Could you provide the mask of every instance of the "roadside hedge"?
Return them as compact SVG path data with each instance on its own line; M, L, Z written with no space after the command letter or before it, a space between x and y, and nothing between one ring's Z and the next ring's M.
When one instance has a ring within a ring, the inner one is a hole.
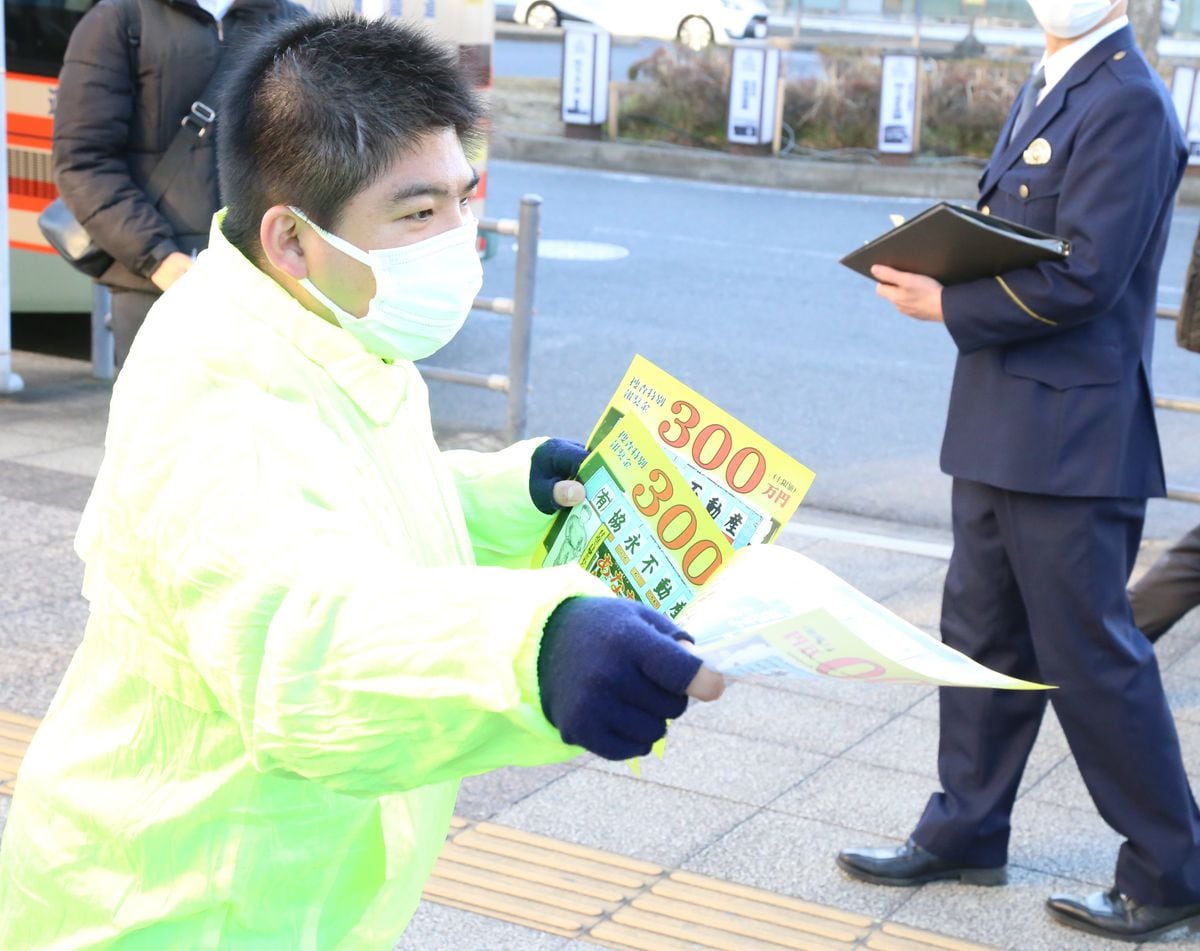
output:
M726 148L725 131L731 54L727 49L694 53L684 49L663 48L631 68L632 90L621 99L620 135L721 149ZM920 152L927 155L987 158L1011 105L1030 68L1028 60L939 58L923 57ZM794 133L796 150L876 149L882 60L878 54L838 48L820 48L824 76L787 82L783 119Z

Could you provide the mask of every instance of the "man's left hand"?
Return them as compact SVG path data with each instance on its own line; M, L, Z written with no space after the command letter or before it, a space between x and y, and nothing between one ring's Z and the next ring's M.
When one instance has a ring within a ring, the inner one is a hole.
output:
M895 305L902 314L924 321L944 322L941 301L943 285L933 278L880 265L873 265L870 272L878 282L876 290L877 294Z
M553 438L547 440L535 449L531 458L529 481L529 493L534 505L544 514L553 514L562 508L568 508L583 502L585 498L584 486L575 478L587 451L583 445L570 440Z

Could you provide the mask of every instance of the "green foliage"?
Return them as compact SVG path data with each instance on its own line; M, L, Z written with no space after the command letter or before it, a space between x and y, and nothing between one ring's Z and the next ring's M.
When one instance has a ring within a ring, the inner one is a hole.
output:
M729 77L729 51L694 52L662 49L632 68L630 78L638 80L621 104L621 135L724 149ZM927 58L922 61L923 78L921 152L930 155L989 157L997 135L1030 66L1024 62L1011 60ZM878 54L828 47L820 51L824 67L823 77L787 83L783 120L793 129L798 148L821 150L876 148L882 60Z

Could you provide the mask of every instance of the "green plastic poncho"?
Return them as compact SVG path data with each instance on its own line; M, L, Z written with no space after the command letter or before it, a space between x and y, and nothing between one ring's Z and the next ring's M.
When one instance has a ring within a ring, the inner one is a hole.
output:
M607 591L577 567L522 571L549 521L528 500L529 441L495 454L439 452L433 440L425 386L411 363L383 364L344 331L312 315L228 244L214 224L210 248L154 309L114 390L103 464L76 538L91 612L84 639L23 764L0 852L0 949L390 949L411 916L449 825L459 778L504 765L560 761L575 755L541 713L535 669L543 622L564 597Z

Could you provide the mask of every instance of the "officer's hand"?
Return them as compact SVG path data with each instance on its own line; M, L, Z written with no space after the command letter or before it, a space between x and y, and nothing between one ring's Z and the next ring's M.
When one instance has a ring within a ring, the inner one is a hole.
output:
M543 712L567 743L579 745L604 758L618 760L647 754L666 731L666 721L677 718L685 712L689 694L703 700L716 700L725 688L722 676L708 668L679 641L691 642L691 638L666 617L641 604L622 598L578 598L568 599L557 607L546 623L537 665Z
M876 289L878 295L893 303L902 314L925 321L944 322L941 301L943 285L935 279L921 275L902 271L882 265L873 265L870 272L878 282Z
M553 514L561 508L571 507L585 501L584 485L575 480L581 463L588 453L585 447L576 442L564 439L552 438L542 443L532 454L529 479L529 493L534 505L544 514Z

